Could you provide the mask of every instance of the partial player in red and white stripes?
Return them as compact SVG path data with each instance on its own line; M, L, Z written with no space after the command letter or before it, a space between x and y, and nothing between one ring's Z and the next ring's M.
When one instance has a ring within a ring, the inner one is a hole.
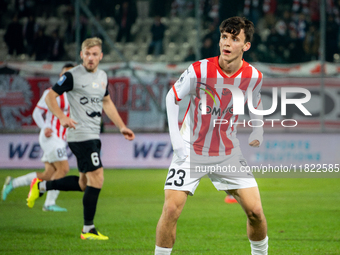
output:
M247 216L247 232L253 254L268 255L267 223L263 211L259 192L256 181L251 172L242 171L247 164L242 154L236 134L239 117L233 110L248 104L248 90L251 92L253 107L262 110L260 90L261 90L263 74L243 59L243 53L250 49L254 28L253 23L245 18L233 17L222 22L220 26L221 37L219 43L220 55L193 63L179 78L167 95L166 102L169 131L174 153L165 184L165 200L162 214L157 225L155 255L170 254L176 238L176 223L186 202L188 195L193 195L203 176L208 176L217 190L225 191L228 195L232 195L242 207ZM254 127L248 139L250 147L259 147L263 140L263 127ZM180 131L178 125L178 117L179 103L185 96L190 96L190 102ZM250 118L262 120L262 116L256 116L250 111Z
M2 200L6 200L9 193L16 188L23 186L27 186L31 184L32 180L36 180L36 178L43 180L50 180L62 178L67 174L69 170L68 159L66 149L67 144L65 140L66 129L61 125L59 120L49 111L45 102L45 98L50 89L46 89L43 94L33 112L32 117L40 129L39 140L39 144L43 151L43 155L41 161L44 162L45 168L45 172L33 172L14 178L8 176L5 181L2 192ZM54 190L47 193L45 202L43 208L44 211L66 211L68 210L57 205L56 204L56 200L60 191ZM66 94L64 94L58 98L58 103L65 114L69 115L70 109ZM59 76L75 66L72 64L65 64L60 75Z
M238 122L238 115L233 115L232 108L233 104L232 99L232 95L228 89L224 88L216 88L216 84L223 84L236 86L244 92L244 105L247 101L247 89L250 88L253 92L253 100L254 106L256 109L261 100L259 91L262 85L262 73L244 60L241 68L235 74L230 77L223 73L218 63L218 57L216 57L196 62L191 65L182 75L172 88L176 96L176 100L179 101L186 96L190 94L190 103L186 114L183 121L182 136L185 141L193 145L194 151L199 155L211 156L230 155L232 149L240 144L236 136L236 131L237 124L230 124ZM202 104L201 99L203 94L206 94L207 102L207 110L208 114L202 114ZM228 124L219 125L215 125L214 120L222 120L226 120Z
M34 112L34 119L36 123L41 129L46 128L51 128L52 130L53 135L57 136L57 137L62 139L65 140L66 128L63 127L60 123L59 119L57 118L49 111L45 101L45 98L50 89L48 89L44 91L44 92L38 103ZM67 95L65 93L58 97L57 100L58 104L63 111L65 115L69 116L69 111L70 107L67 99ZM43 118L42 114L45 114L45 119ZM38 115L39 113L41 116L40 118Z

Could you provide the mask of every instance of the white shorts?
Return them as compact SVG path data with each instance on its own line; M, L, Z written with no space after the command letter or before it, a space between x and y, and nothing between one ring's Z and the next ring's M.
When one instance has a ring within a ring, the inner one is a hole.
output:
M63 161L68 160L66 148L67 147L67 143L63 139L56 137L58 136L52 135L53 136L47 138L44 134L44 131L42 130L39 135L39 143L44 153L42 158L41 159L42 162L47 162L51 163L59 161Z
M252 173L241 168L247 165L247 164L239 147L235 147L230 155L218 156L213 157L197 155L193 152L184 160L180 160L175 153L173 157L166 180L164 189L188 191L190 195L193 195L202 177L208 176L217 190L226 190L241 189L253 187L257 187L257 183Z

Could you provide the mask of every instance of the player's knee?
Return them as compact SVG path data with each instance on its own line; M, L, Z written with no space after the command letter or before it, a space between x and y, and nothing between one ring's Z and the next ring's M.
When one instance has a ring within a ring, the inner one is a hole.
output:
M164 205L163 212L164 215L167 219L176 220L179 218L181 211L181 209L174 203L167 203Z
M79 187L80 187L82 191L86 191L85 190L87 186L87 183L80 180L79 179L78 185L79 183Z
M66 176L69 171L69 168L66 167L58 169L61 175Z
M98 180L98 184L101 188L103 186L104 182L104 177L102 177Z
M257 206L247 212L247 216L249 220L250 224L256 224L262 222L264 218L263 210L261 206Z
M53 174L53 172L42 172L44 173L37 174L37 177L43 180L51 180L51 178Z
M86 185L89 186L97 188L102 188L104 181L104 176L102 175L89 175L87 178L87 180Z

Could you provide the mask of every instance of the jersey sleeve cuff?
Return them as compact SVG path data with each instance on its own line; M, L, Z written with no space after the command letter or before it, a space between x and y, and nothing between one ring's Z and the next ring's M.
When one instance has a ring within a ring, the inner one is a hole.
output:
M173 87L172 87L172 88L174 92L176 99L178 102L182 100L179 98L174 85Z

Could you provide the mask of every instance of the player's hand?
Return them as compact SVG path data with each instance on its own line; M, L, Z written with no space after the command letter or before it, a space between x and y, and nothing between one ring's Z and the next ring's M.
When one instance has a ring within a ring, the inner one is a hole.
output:
M260 142L258 140L254 140L248 144L251 146L254 147L259 147L260 146Z
M262 144L263 140L263 129L257 128L258 129L254 130L253 131L250 135L248 139L248 142L250 146L254 147L258 147Z
M71 128L76 129L75 123L76 125L77 123L77 122L70 118L66 116L63 118L59 119L61 124L64 128Z
M126 127L124 127L120 129L120 132L124 135L125 139L130 140L128 141L132 141L135 137L135 135L133 131Z
M46 136L47 138L52 136L52 134L53 132L51 128L45 128L44 131L45 138Z

